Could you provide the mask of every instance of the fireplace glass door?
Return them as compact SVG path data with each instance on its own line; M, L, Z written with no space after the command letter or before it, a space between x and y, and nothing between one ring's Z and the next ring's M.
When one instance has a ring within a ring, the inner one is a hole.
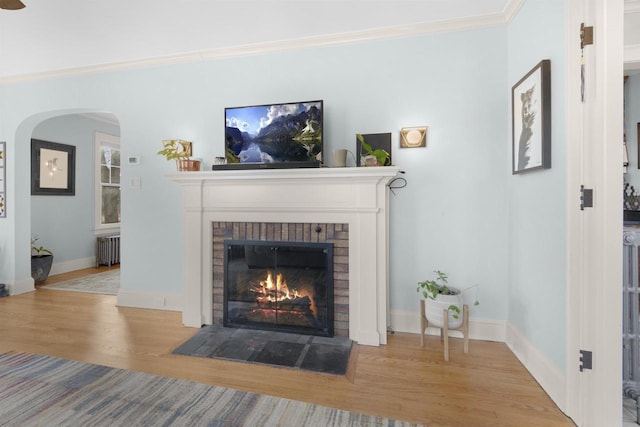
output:
M224 308L223 321L225 326L272 330L302 333L333 337L333 244L316 243L225 240L224 288Z

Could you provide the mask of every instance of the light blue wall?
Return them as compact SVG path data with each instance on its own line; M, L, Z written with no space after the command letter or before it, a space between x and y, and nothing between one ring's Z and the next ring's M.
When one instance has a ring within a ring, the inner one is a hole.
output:
M47 141L60 143L76 147L75 192L75 196L31 196L31 233L39 237L38 246L42 245L53 250L55 254L54 259L57 263L92 257L95 253L94 196L94 135L96 131L119 136L119 127L78 115L64 115L43 121L33 130L33 138Z
M509 321L542 353L561 370L565 370L566 312L566 138L565 118L566 114L565 93L566 54L565 37L566 14L564 2L553 0L526 1L508 30L508 76L509 88L516 83L542 59L551 59L552 149L552 167L548 170L530 172L508 177L509 211ZM507 145L511 144L510 127Z
M507 98L507 33L505 27L327 47L16 84L0 88L2 98L21 102L0 102L0 115L4 121L0 137L15 146L17 168L28 167L28 141L42 111L104 110L114 113L120 121L123 155L142 157L141 165L123 167L123 182L134 176L141 178L141 189L123 188L122 267L122 288L140 291L181 292L181 222L179 189L163 175L174 171L176 166L155 154L164 138L180 138L194 141L194 156L202 157L209 168L213 157L223 154L223 107L274 102L324 99L326 150L355 147L355 133L393 132L393 160L406 171L407 186L391 197L391 309L413 315L418 329L416 282L431 276L435 268L448 272L453 284L463 288L476 283L481 285L481 305L472 309L472 317L505 320L507 316L508 242L508 179L510 146L506 136L509 114ZM398 136L401 126L429 125L427 149L398 149ZM10 208L30 217L29 190L16 183L17 204ZM21 218L16 219L16 236L28 236L30 231ZM27 274L26 263L16 256L17 276ZM28 175L18 173L17 181Z
M636 193L640 194L640 171L638 161L638 141L637 124L640 123L640 74L634 74L629 77L625 85L625 122L629 161L628 172L624 176L624 180L634 186Z

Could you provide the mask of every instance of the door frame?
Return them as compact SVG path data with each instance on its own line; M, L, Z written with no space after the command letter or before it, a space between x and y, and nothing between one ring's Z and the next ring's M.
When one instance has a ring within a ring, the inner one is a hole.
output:
M620 425L622 421L622 326L622 214L622 184L623 46L624 0L567 0L567 266L567 312L566 413L580 426ZM594 44L585 48L586 102L580 101L580 26L582 22L594 28ZM594 190L593 208L580 209L580 184ZM580 349L593 351L593 369L580 372Z

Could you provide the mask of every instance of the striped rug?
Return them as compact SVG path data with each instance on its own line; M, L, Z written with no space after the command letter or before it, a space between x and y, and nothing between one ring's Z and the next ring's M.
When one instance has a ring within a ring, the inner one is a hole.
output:
M115 269L113 270L107 271L75 279L72 279L54 284L41 286L41 289L54 290L60 290L82 292L103 294L110 295L117 295L120 285L120 269Z
M285 399L181 380L39 355L12 352L0 355L0 426L199 426L222 427L249 426L384 426L388 427L415 426L413 424Z

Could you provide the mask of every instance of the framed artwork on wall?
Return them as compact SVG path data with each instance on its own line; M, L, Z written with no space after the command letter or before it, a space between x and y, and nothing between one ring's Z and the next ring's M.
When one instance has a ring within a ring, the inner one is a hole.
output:
M31 195L75 195L75 146L67 145L53 142L31 139Z
M512 88L512 173L517 174L542 169L547 169L551 167L551 95L550 72L550 60L542 60L519 81Z
M5 164L6 160L6 142L0 142L0 218L6 218L6 168Z

